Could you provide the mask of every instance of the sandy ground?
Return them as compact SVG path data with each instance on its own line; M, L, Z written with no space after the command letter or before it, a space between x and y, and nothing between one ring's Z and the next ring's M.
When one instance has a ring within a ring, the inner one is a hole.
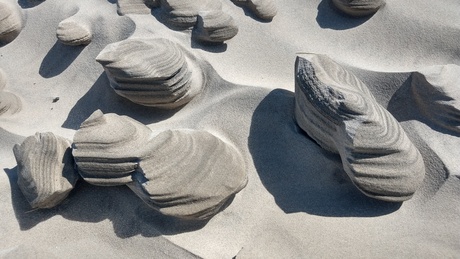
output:
M173 31L156 19L156 14L119 16L114 3L103 0L48 0L36 6L24 5L25 27L14 41L0 49L0 67L9 79L5 89L21 97L23 107L20 113L0 117L0 165L4 173L0 173L0 241L0 257L11 258L81 258L199 257L210 258L309 258L321 257L340 258L454 258L460 255L460 201L459 136L438 131L425 121L418 119L417 110L409 107L408 94L404 89L410 79L410 72L433 65L460 64L460 2L453 0L431 2L387 0L387 4L373 16L359 19L342 16L330 7L329 1L277 1L278 13L272 22L260 22L243 9L226 0L222 0L223 10L235 18L239 27L239 33L224 45L207 46L191 41L189 32ZM64 202L53 209L32 210L17 186L16 163L12 151L13 145L36 132L51 132L71 139L81 123L96 109L133 117L155 130L186 128L206 130L235 145L244 156L249 180L247 187L237 194L230 206L206 223L186 222L164 216L150 209L126 187L99 187L80 182ZM323 150L298 127L294 119L294 59L300 51L326 54L352 71L365 82L380 103L396 117L423 156L427 170L422 186L412 199L403 203L388 203L367 198L356 189L343 171L339 156ZM94 59L106 45L130 37L163 37L177 42L202 59L208 82L203 92L184 107L168 111L136 105L114 93L102 68ZM88 46L80 47L65 46L56 40L56 29L59 22L73 14L78 10L95 24L93 41Z

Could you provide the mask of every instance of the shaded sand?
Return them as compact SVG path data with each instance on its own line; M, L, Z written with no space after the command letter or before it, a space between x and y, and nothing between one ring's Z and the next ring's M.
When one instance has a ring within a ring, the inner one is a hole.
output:
M411 100L412 73L433 65L460 64L460 33L459 2L455 0L431 2L389 0L374 16L354 19L344 16L332 9L328 1L276 1L277 13L271 22L260 21L248 8L242 8L226 0L215 0L222 3L222 11L232 16L238 27L238 34L221 45L205 45L192 39L191 32L174 30L161 23L161 10L153 9L152 14L118 16L116 1L94 0L48 0L42 3L31 1L20 1L26 19L22 31L13 42L0 48L0 67L8 78L8 83L3 90L21 97L22 110L15 114L0 115L0 213L0 257L78 258L82 257L133 258L149 257L160 258L298 258L302 257L365 258L411 257L434 258L456 257L460 252L460 201L459 136L440 130L423 117ZM248 176L248 185L236 195L229 206L207 222L196 223L163 216L147 206L126 186L98 187L81 181L61 204L51 209L32 210L17 184L17 165L11 148L36 132L51 132L71 140L82 122L98 109L103 112L129 116L156 131L175 129L204 130L235 146L243 156ZM298 52L324 53L351 71L366 84L378 103L394 116L423 157L426 170L425 178L412 199L403 203L389 203L366 197L352 183L344 171L339 156L324 150L297 126L294 116L294 61ZM175 42L198 57L207 80L204 89L185 106L170 110L139 106L116 94L111 87L103 68L95 59L105 46L129 38L162 37ZM78 12L91 22L91 44L79 46L65 46L55 37L59 23Z

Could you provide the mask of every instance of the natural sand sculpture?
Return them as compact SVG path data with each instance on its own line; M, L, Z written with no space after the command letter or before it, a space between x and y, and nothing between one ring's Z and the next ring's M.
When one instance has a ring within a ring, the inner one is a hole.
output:
M52 133L38 133L25 139L21 145L15 145L13 150L18 164L18 185L25 197L33 208L50 208L56 206L66 198L75 185L79 177L75 169L70 147L70 142L62 137L56 136Z
M72 152L70 146L70 142L51 133L38 133L25 139L23 143L15 146L14 151L18 165L18 183L21 190L33 208L52 208L65 199L74 186L78 178L77 169L82 178L90 184L106 186L127 185L148 205L166 215L187 219L203 220L208 219L220 211L233 196L247 185L247 178L244 160L236 149L208 132L195 130L171 130L154 133L146 126L128 117L114 114L103 114L98 110L82 123L81 127L75 134Z
M76 46L79 45L87 45L91 42L92 38L91 23L89 19L81 12L77 12L76 14L66 19L59 23L56 33L56 35L60 42L66 45Z
M272 0L232 0L235 4L249 8L258 18L264 20L271 21L277 13L277 8L275 2Z
M153 6L147 6L145 0L117 0L117 11L119 15L134 14L147 14L151 13L150 8L156 6L157 2L160 2L158 1L151 1Z
M18 5L14 4L7 0L1 0L0 3L0 46L7 44L14 40L20 33L22 29L23 25L23 20L22 13Z
M370 15L375 13L376 12L385 4L384 0L332 0L333 4L340 10L348 15L357 17Z
M102 64L110 80L110 84L116 93L136 103L143 105L170 109L179 107L187 103L200 93L204 85L204 76L194 57L190 55L177 44L165 39L128 39L107 46L95 59Z
M431 123L455 134L460 134L460 66L453 65L435 66L426 68L412 74L411 91L419 110L421 111L421 115Z
M4 115L8 114L11 115L16 113L20 111L22 107L21 101L20 101L19 97L12 93L5 91L4 90L7 84L7 78L5 73L0 68L0 115Z
M320 146L329 151L340 154L344 169L355 185L365 194L371 197L383 200L399 202L411 198L423 180L425 172L423 159L418 151L394 117L384 108L379 105L364 83L355 76L324 55L307 54L297 57L295 70L296 74L296 106L295 113L297 122Z
M194 38L200 41L211 43L222 43L234 37L238 32L238 28L232 17L220 10L214 11L203 11L198 13L198 17L197 22L192 34Z

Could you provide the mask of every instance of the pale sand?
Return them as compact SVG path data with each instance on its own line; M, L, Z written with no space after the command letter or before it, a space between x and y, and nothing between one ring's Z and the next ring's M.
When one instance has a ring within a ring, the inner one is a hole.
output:
M118 16L115 1L95 0L48 0L44 3L23 10L26 15L25 27L14 41L0 49L0 67L9 78L5 90L21 97L23 109L16 115L0 116L0 165L4 172L0 177L0 257L12 258L37 257L42 258L119 257L182 258L198 256L208 258L287 258L313 257L359 258L436 258L457 257L460 253L460 196L459 136L441 131L419 118L417 110L407 106L410 72L434 65L460 64L460 3L456 0L423 2L412 0L402 1L390 0L372 17L355 19L340 15L329 6L329 1L276 1L278 11L272 22L258 22L230 1L222 0L222 10L233 17L239 28L238 34L223 45L208 47L192 42L190 34L171 30L150 15ZM229 206L205 224L194 224L165 217L149 208L126 187L97 187L81 182L63 203L52 209L32 211L16 183L16 163L12 150L13 146L36 132L51 132L70 139L83 121L96 109L129 116L156 130L188 128L207 131L236 146L244 157L248 172L248 185L237 195ZM356 189L343 171L339 157L323 150L296 125L294 118L294 63L297 52L309 52L325 54L350 69L365 83L381 105L389 110L400 123L425 160L426 175L422 186L411 200L403 203L387 203L367 198ZM135 30L133 37L163 37L177 42L209 62L206 72L212 80L203 92L182 108L167 111L139 106L117 95L110 87L102 67L94 59L106 45L127 38ZM75 13L78 6L95 23L92 42L87 46L65 46L57 42L56 29L61 21Z

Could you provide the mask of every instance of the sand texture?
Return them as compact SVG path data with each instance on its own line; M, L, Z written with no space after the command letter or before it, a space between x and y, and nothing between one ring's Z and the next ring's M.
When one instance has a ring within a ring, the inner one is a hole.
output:
M459 130L460 2L456 0L425 1L257 0L0 0L0 163L2 171L0 175L0 258L457 258L460 253L460 135Z

